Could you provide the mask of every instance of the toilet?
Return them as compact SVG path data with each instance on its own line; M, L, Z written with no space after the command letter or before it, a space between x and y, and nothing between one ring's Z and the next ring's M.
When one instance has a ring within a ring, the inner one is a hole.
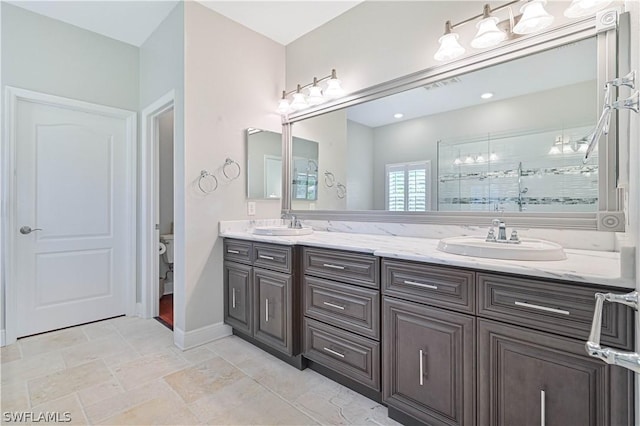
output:
M160 236L160 243L165 246L165 251L161 250L161 254L163 262L167 265L169 271L173 273L174 253L174 234L164 234ZM165 285L170 285L172 289L172 275L169 281L165 281L164 277L160 277L159 284L160 286L159 291L159 295L161 298L165 291Z

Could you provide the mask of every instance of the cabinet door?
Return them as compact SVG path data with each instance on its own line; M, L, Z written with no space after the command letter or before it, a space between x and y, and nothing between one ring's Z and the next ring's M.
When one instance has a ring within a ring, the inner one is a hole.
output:
M254 323L254 337L276 349L280 350L290 355L292 354L292 327L291 304L292 280L291 275L254 268L253 277Z
M422 422L432 425L475 425L475 321L473 317L385 297L383 317L384 324L383 345L383 398L387 404L409 415Z
M633 424L631 405L633 377L631 373L620 368L609 366L601 361L586 355L584 342L480 319L478 328L479 338L479 423L483 425L529 425L564 426L627 425Z
M224 292L225 302L224 306L225 322L237 330L250 334L252 330L251 287L252 276L251 275L252 266L228 262L224 262Z

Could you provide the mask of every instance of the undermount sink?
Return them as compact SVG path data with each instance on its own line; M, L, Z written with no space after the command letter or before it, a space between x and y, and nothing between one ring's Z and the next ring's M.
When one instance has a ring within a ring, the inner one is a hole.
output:
M467 256L508 260L533 261L548 261L565 260L566 256L562 247L555 243L547 241L535 239L521 239L521 243L517 244L490 242L485 241L484 237L467 237L453 237L440 240L437 248L441 251L448 253Z
M286 225L276 225L272 226L258 226L253 229L253 234L259 235L278 236L295 236L308 235L313 233L313 228L308 227L298 228L291 228Z

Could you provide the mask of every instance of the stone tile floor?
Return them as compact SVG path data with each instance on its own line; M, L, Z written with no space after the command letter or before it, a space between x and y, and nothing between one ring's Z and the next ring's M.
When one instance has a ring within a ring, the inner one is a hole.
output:
M388 417L386 408L310 370L299 371L234 335L184 352L174 346L172 332L156 321L130 317L121 317L113 319L21 339L17 343L1 349L1 367L0 405L3 424L7 412L70 412L73 424L141 425L162 424L184 425L197 424L235 425L240 424L306 425L312 424L398 425Z

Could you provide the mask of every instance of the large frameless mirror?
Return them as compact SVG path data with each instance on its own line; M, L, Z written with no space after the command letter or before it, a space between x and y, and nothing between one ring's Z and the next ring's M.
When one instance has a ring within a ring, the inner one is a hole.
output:
M320 168L316 201L299 203L292 197L290 208L300 214L321 217L320 210L335 220L344 212L349 220L357 211L360 218L401 221L403 213L409 221L435 217L436 222L446 223L452 213L461 212L471 217L476 213L487 215L506 212L534 225L540 217L576 218L577 227L596 228L597 213L610 209L613 190L609 177L615 162L611 155L611 144L615 144L615 133L601 141L600 150L604 146L605 160L596 149L583 163L590 134L596 125L601 107L603 71L615 65L615 55L602 54L607 41L592 28L580 35L548 43L525 54L475 64L458 73L450 72L443 78L423 78L424 84L412 84L409 90L404 87L387 96L362 96L360 101L351 101L346 108L334 108L323 114L301 114L289 121L292 138L307 138L318 142L319 156L325 160Z

